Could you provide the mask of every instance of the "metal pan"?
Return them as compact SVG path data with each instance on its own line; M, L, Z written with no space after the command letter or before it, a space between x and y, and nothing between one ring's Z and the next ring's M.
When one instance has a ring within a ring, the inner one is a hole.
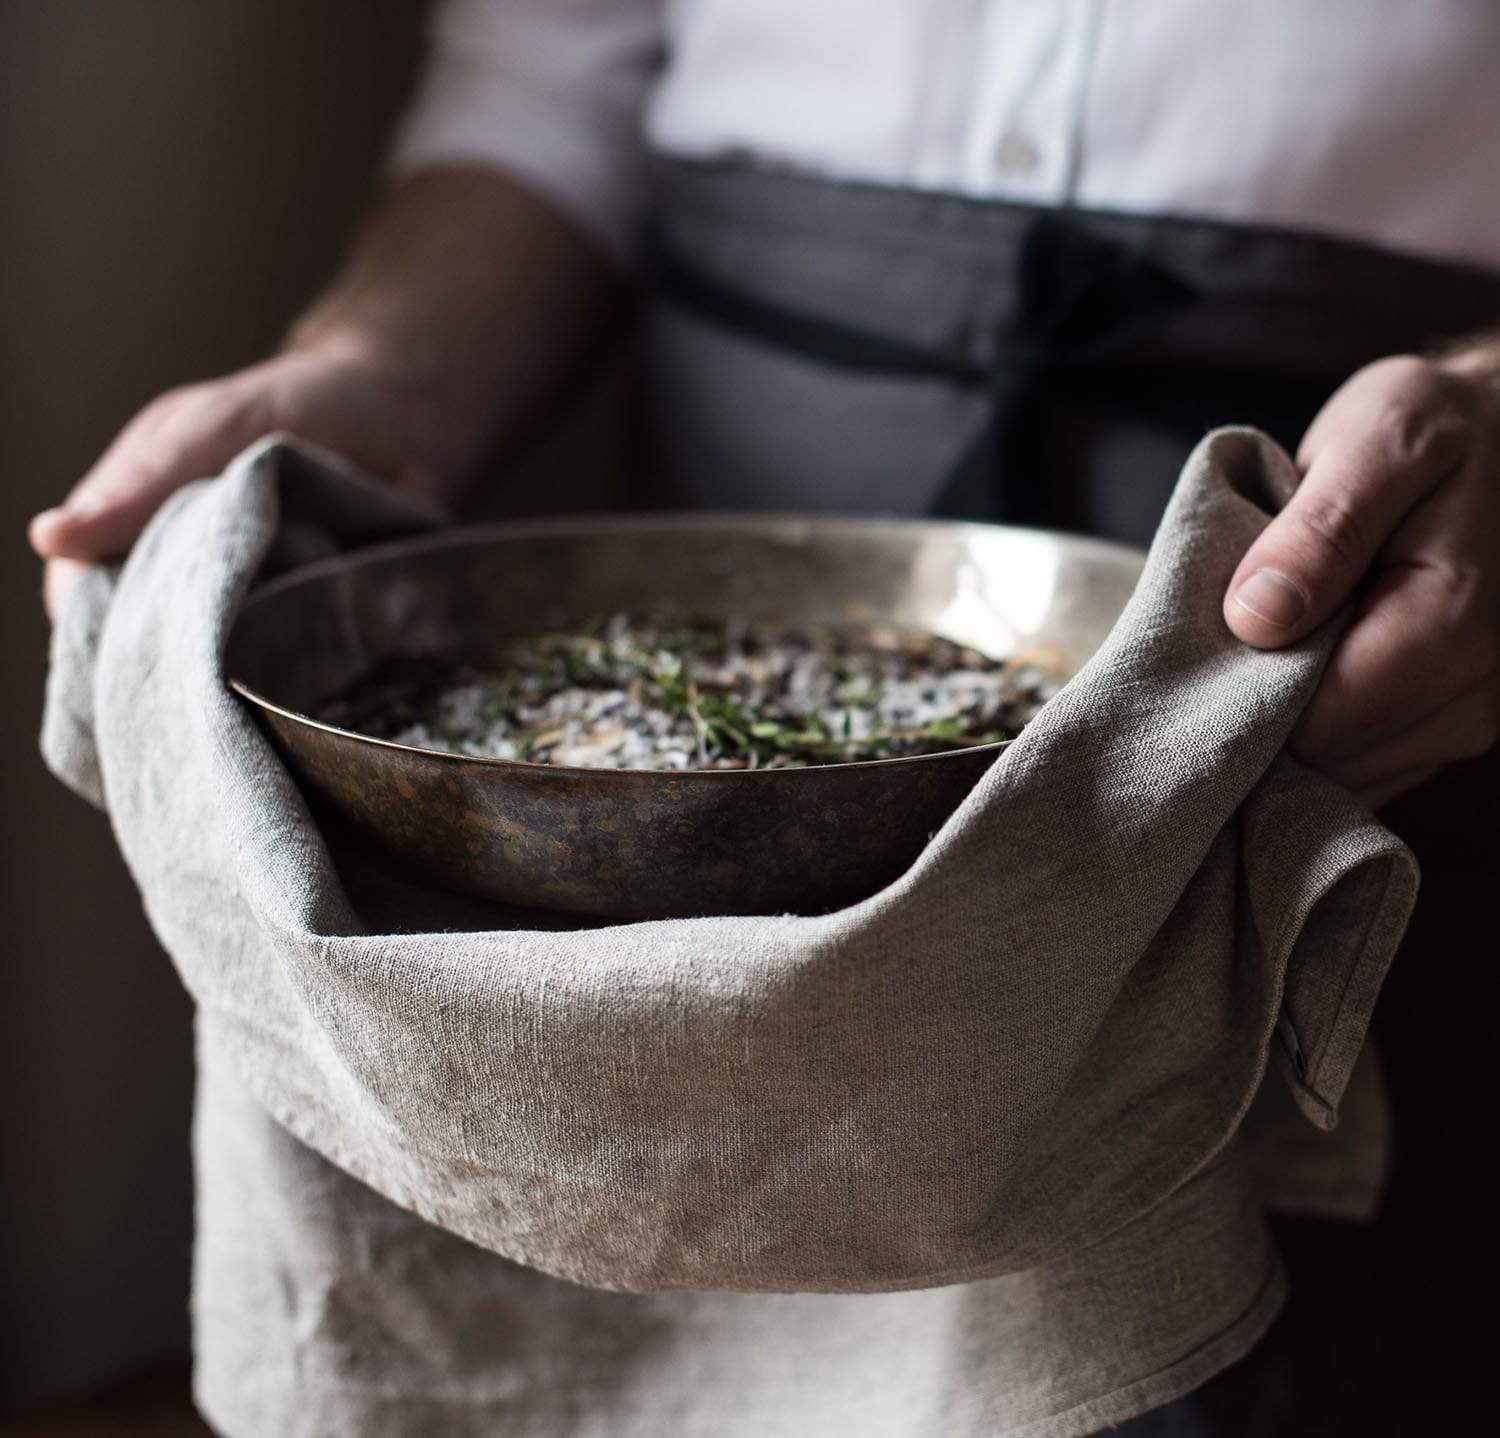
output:
M310 718L322 701L392 654L438 655L485 665L502 639L581 624L601 613L667 604L706 617L848 625L878 620L933 632L993 655L1025 659L1065 679L1103 640L1136 582L1143 556L1123 546L1036 530L928 520L695 515L511 523L449 531L317 563L274 580L250 596L229 639L230 687L257 708L275 745L303 786L412 871L445 886L509 904L618 918L828 910L868 895L900 875L999 754L998 744L938 755L784 770L679 772L580 769L473 757L412 748L347 732Z

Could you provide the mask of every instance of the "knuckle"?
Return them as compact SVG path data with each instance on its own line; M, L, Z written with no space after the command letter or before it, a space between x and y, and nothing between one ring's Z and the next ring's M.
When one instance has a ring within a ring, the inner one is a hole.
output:
M164 391L146 406L147 412L166 414L179 409L193 400L201 387L196 384L183 384Z
M1343 499L1327 495L1307 498L1294 508L1302 537L1301 546L1320 559L1330 555L1347 570L1358 572L1362 570L1371 551L1367 526L1355 506Z
M1490 627L1479 623L1483 607L1483 596L1487 587L1485 573L1481 564L1468 559L1451 558L1431 563L1427 567L1429 574L1443 596L1449 620L1456 627L1482 629Z
M1471 430L1469 415L1451 378L1423 365L1420 378L1413 376L1383 403L1374 421L1374 440L1385 464L1395 468L1447 467L1457 463L1467 448Z
M1420 355L1405 353L1387 357L1369 366L1367 373L1379 375L1384 384L1393 390L1419 389L1432 382L1438 374L1437 367Z
M162 419L170 420L189 419L215 400L222 392L223 386L221 381L196 381L177 386L164 392L147 406L147 411Z
M1428 578L1435 590L1429 619L1430 638L1450 653L1459 656L1468 677L1486 678L1500 672L1500 616L1492 592L1492 584L1481 563L1449 561L1428 566Z
M125 437L134 440L153 439L170 428L176 423L184 408L192 402L193 387L183 386L166 391L149 401L138 413L125 432Z

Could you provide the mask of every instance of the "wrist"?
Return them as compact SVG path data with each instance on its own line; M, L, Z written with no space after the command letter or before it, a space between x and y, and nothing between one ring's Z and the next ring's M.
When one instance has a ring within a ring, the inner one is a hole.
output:
M393 428L405 437L407 450L421 458L421 468L432 476L441 500L454 503L483 459L492 437L482 409L468 401L464 387L444 375L445 347L413 326L401 324L401 313L370 302L368 297L334 291L318 302L290 327L274 363L289 366L297 373L336 377L375 396Z
M314 303L287 331L279 351L281 355L320 363L346 372L362 374L388 388L419 395L423 390L439 391L430 349L403 319L401 309L351 287L337 287Z
M587 237L532 191L496 172L452 169L414 176L389 194L361 232L341 278L290 330L282 351L372 382L394 402L397 419L433 454L454 498L489 459L518 443L571 382L608 331L618 298L614 277Z

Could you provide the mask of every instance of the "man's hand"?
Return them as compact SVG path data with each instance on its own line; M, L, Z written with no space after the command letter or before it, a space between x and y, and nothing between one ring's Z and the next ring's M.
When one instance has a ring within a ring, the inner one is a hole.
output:
M1297 462L1304 477L1294 497L1246 554L1225 594L1224 619L1241 641L1272 649L1300 639L1353 597L1355 614L1291 740L1292 754L1348 787L1372 808L1425 781L1449 761L1479 756L1500 741L1500 391L1493 382L1493 355L1478 347L1439 363L1408 356L1383 360L1355 374L1326 404L1303 439Z
M43 595L52 614L80 563L122 556L169 494L195 479L216 474L241 448L270 431L283 430L336 452L374 473L429 498L454 503L495 444L514 436L598 344L614 303L617 283L594 242L545 200L515 181L491 171L456 169L415 176L388 196L367 224L347 268L327 296L294 329L282 354L246 370L168 393L138 414L60 506L36 516L30 527L31 544L47 564Z
M35 516L28 531L32 546L47 563L43 596L53 614L81 562L119 557L128 550L153 513L172 492L195 479L217 473L241 448L270 431L286 430L324 446L421 494L440 495L443 481L436 467L439 450L426 433L419 407L374 366L349 355L313 350L287 353L234 375L173 391L152 402L134 418L60 506Z

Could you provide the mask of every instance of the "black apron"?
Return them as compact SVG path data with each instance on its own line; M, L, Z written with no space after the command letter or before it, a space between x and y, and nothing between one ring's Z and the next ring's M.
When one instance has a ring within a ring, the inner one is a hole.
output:
M1421 351L1500 321L1500 274L1413 258L1319 236L1200 221L1037 209L713 166L674 163L664 168L644 338L648 426L646 505L925 513L1080 530L1140 544L1148 542L1183 459L1208 428L1253 423L1292 449L1328 394L1363 365L1388 355ZM1424 895L1375 1017L1395 1115L1395 1171L1385 1212L1372 1228L1302 1218L1277 1224L1293 1287L1289 1308L1249 1357L1186 1398L1112 1430L1136 1438L1466 1432L1488 1423L1488 1328L1498 1274L1486 1173L1497 989L1489 898L1500 869L1500 766L1493 756L1450 769L1384 816L1419 854Z

